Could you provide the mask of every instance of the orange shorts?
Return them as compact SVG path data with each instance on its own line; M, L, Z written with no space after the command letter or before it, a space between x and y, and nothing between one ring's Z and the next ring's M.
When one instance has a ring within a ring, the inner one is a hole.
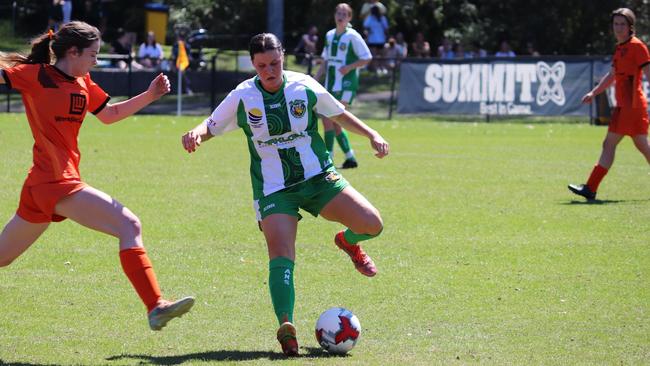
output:
M625 108L618 107L614 108L609 126L608 131L611 132L623 135L633 136L638 135L647 135L649 122L647 109L641 108Z
M22 188L19 206L16 213L23 219L29 222L34 223L60 222L67 218L54 213L56 205L61 198L68 196L79 191L88 185L80 181L62 181L64 182L48 183L28 186L26 183Z

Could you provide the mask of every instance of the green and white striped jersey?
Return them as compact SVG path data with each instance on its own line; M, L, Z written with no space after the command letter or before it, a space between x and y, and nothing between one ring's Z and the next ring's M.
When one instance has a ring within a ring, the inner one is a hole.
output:
M326 80L325 84L328 91L333 92L339 92L344 90L357 91L359 80L359 69L356 69L344 75L337 71L342 67L353 63L360 59L364 60L368 60L372 59L371 52L360 34L352 28L348 27L342 34L336 35L336 28L328 31L325 38L325 45L321 56L327 61L327 65Z
M302 73L283 71L283 87L273 95L263 89L257 76L241 83L227 96L204 122L212 135L219 135L241 127L247 139L251 159L250 172L255 200L304 181L325 171L333 165L322 138L319 133L317 113L329 117L344 113L344 106L325 90L319 83L309 76Z

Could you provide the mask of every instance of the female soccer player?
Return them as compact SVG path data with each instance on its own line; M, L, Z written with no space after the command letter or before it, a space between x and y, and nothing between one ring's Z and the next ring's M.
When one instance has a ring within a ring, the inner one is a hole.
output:
M613 59L612 68L600 81L594 89L587 93L582 99L583 103L591 103L594 97L607 89L614 82L616 86L616 101L617 105L613 112L607 134L604 140L601 154L598 162L594 167L586 184L571 184L567 187L574 193L584 197L590 201L595 199L599 184L607 173L613 163L617 146L624 136L630 136L636 147L650 164L650 145L648 141L648 123L647 102L642 87L642 71L650 80L650 55L645 44L635 36L635 14L629 9L623 7L613 11L611 15L612 27L617 44Z
M77 142L78 133L87 111L96 115L106 125L126 118L169 92L170 86L166 76L160 74L151 83L147 91L129 100L114 104L108 104L110 97L90 79L89 71L96 63L101 41L98 29L83 22L74 21L64 25L55 33L51 31L33 40L31 53L26 57L18 54L0 55L0 81L21 93L27 117L35 142L33 148L33 164L23 186L17 211L0 233L0 266L8 266L34 243L51 223L69 218L87 227L119 238L120 260L125 273L147 308L149 325L154 330L161 330L168 321L185 313L193 306L194 299L189 296L173 303L163 299L152 266L143 246L140 221L130 210L105 193L90 186L81 180L79 169L80 154ZM51 51L56 58L52 65Z
M359 81L359 69L369 64L373 58L370 51L360 34L349 26L352 16L352 8L347 3L341 3L336 6L334 16L337 27L327 32L325 39L325 46L322 53L323 61L315 77L317 81L325 74L325 83L327 90L339 100L347 108L352 102L357 92ZM323 117L325 144L328 151L333 154L334 139L335 137L346 158L341 168L356 168L358 165L345 130L330 118Z
M335 235L335 244L350 256L357 270L367 276L374 276L377 271L373 262L360 247L359 242L378 236L384 227L378 211L337 172L319 134L316 113L327 116L351 131L367 137L380 159L389 153L389 145L379 134L350 113L316 81L307 75L283 70L284 51L279 40L273 34L258 34L250 40L249 51L257 76L243 82L227 96L206 120L182 136L183 147L191 154L201 143L216 135L241 128L247 139L251 160L250 169L254 199L253 206L267 243L269 258L269 287L273 305L280 326L276 336L287 356L299 354L295 328L293 324L294 294L293 276L295 256L295 244L300 207L315 216L319 215L342 224L348 228Z

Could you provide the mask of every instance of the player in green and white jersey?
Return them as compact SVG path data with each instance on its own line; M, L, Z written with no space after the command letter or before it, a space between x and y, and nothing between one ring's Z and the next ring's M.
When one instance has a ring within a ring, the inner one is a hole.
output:
M359 33L349 26L352 15L352 8L347 3L339 3L335 9L335 16L336 28L327 32L325 39L325 44L322 54L323 62L315 77L318 81L325 73L325 85L328 91L347 107L351 104L356 95L359 83L359 69L367 65L373 59L370 50ZM341 168L354 168L358 165L345 130L329 118L325 117L323 119L325 142L328 151L333 154L334 141L335 137L346 158Z
M328 220L339 222L348 228L335 235L334 242L349 255L358 271L367 276L374 276L377 270L373 262L357 243L378 236L384 228L379 211L350 185L335 169L318 130L317 114L329 117L351 131L367 137L378 158L382 158L389 153L389 145L379 134L349 112L317 82L307 75L283 70L284 51L279 40L273 34L259 34L251 39L249 50L257 76L243 82L227 96L208 118L182 137L182 144L189 153L194 152L201 143L216 135L241 128L246 138L251 159L250 170L253 189L254 208L267 243L269 258L269 287L273 305L280 327L277 332L277 337L287 357L299 354L295 328L293 324L294 294L293 274L295 258L295 244L300 208L315 216L320 215Z

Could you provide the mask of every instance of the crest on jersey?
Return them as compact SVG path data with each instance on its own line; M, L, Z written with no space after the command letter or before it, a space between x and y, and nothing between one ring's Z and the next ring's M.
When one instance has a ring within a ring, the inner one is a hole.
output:
M345 43L339 43L339 49L344 52L344 50L345 52L347 48L347 44Z
M261 127L262 123L262 112L260 109L256 108L252 108L252 109L248 111L247 115L250 123L252 127L257 128Z
M296 118L302 118L304 115L306 111L306 105L304 100L299 99L295 100L294 100L289 103L289 109L291 114Z

